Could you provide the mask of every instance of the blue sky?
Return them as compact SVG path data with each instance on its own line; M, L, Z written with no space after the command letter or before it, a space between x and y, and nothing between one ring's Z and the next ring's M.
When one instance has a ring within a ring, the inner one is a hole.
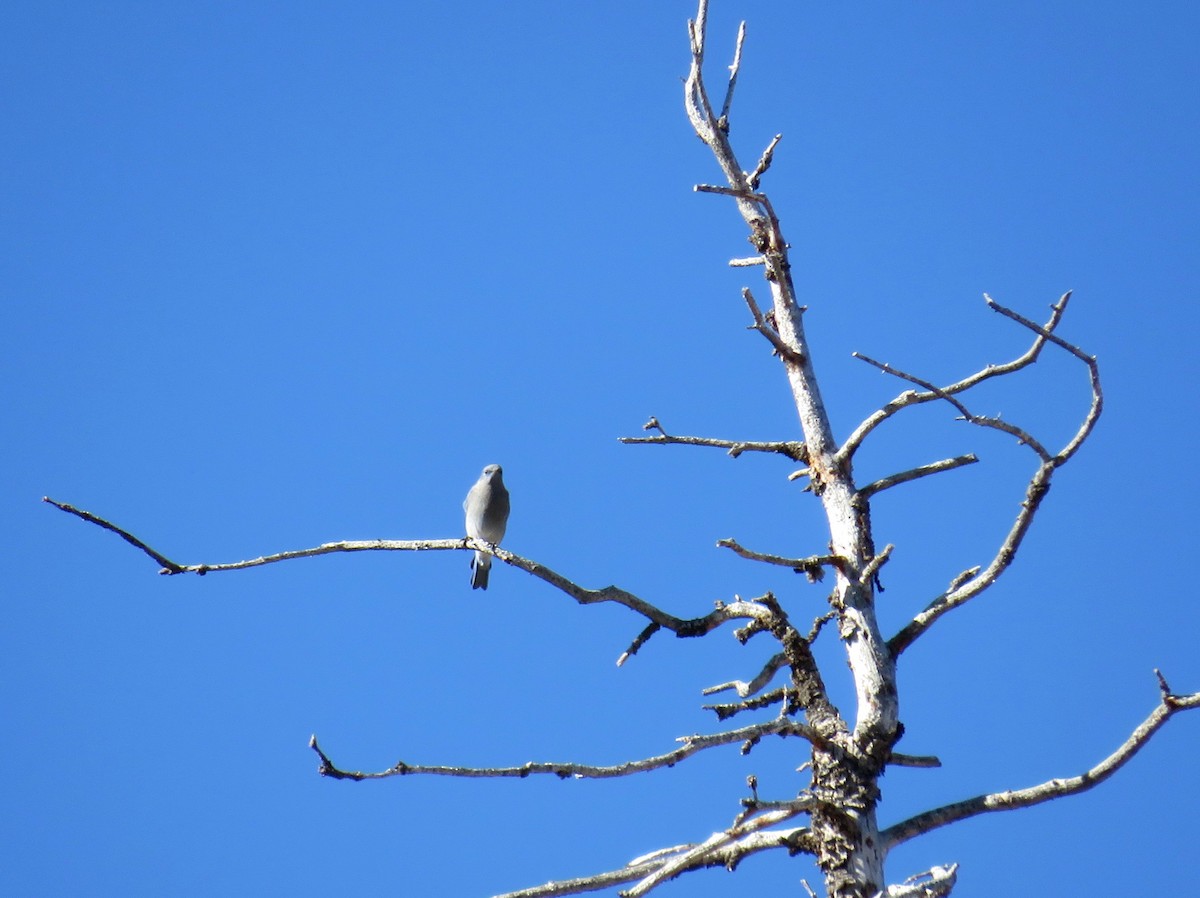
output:
M1 31L0 363L4 622L0 634L0 730L10 771L0 816L0 892L17 895L377 894L480 896L609 868L661 846L702 839L731 822L751 772L765 797L794 795L804 747L776 740L744 758L728 748L643 780L480 782L411 778L353 785L317 777L310 734L345 768L381 769L395 762L483 765L554 759L607 764L670 750L678 736L722 728L702 709L701 687L755 674L770 648L719 633L697 642L656 637L622 670L612 664L643 624L622 608L580 607L515 569L496 569L488 593L471 592L465 553L339 555L208 578L160 578L144 555L38 501L46 494L110 517L180 562L222 562L339 539L459 536L462 498L484 463L503 463L514 503L506 545L592 587L616 583L681 616L703 615L714 601L774 589L797 620L823 611L823 589L715 549L722 536L783 555L821 552L827 539L817 507L781 459L617 444L653 414L671 431L747 439L799 438L783 378L738 297L754 273L724 266L749 248L732 205L690 190L718 176L681 109L689 3L9 4ZM1173 1L1138 10L1119 3L740 4L717 0L709 22L713 78L727 59L739 17L750 23L731 135L748 165L776 131L785 135L765 185L784 221L826 401L841 437L903 386L849 357L856 350L942 382L1021 353L1028 335L984 307L983 292L1037 320L1065 289L1077 291L1061 333L1100 358L1108 406L1093 439L1061 473L1013 570L989 593L941 622L901 660L904 750L941 756L941 770L891 770L883 780L885 824L946 801L1079 773L1112 751L1156 703L1155 666L1179 692L1200 690L1199 613L1192 595L1198 213L1196 5ZM892 880L958 860L961 895L1182 894L1192 883L1200 716L1180 716L1113 780L1076 799L970 821L905 845L889 861ZM928 405L884 426L858 456L859 481L972 450L983 463L882 494L873 504L878 541L896 544L879 613L892 632L966 567L986 561L1017 510L1032 455ZM1060 444L1088 401L1083 370L1053 355L975 401ZM725 896L819 880L805 859L761 858L662 887L662 896ZM850 696L840 645L819 648L837 698Z

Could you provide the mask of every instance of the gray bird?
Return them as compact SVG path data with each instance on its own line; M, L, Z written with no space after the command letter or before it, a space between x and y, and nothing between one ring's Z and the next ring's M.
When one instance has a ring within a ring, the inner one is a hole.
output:
M484 468L480 477L470 490L463 505L466 516L466 532L468 537L482 540L494 544L499 544L505 533L510 507L509 494L502 480L502 467L492 463ZM476 550L472 564L472 588L487 589L492 556Z

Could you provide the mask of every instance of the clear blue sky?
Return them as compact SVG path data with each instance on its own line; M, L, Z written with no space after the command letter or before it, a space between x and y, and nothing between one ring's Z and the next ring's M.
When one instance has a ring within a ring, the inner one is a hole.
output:
M465 553L379 554L319 558L234 574L170 579L114 537L39 503L45 493L112 518L181 562L221 562L338 539L459 536L463 495L485 463L503 463L514 501L506 545L590 586L618 584L681 616L705 614L713 601L775 589L798 620L821 612L825 590L714 548L722 536L784 555L821 552L828 536L782 459L616 444L654 413L674 432L754 439L798 438L780 366L747 324L738 289L756 276L724 265L749 249L732 205L690 190L718 175L681 109L689 2L619 3L19 3L6 6L0 31L0 341L4 618L0 634L0 732L9 773L0 805L0 892L13 895L483 895L614 867L654 848L702 838L730 823L751 772L765 797L794 795L804 746L768 742L746 759L727 748L644 780L479 782L410 778L358 785L319 778L309 734L349 769L416 763L615 762L669 750L678 736L722 728L701 708L701 687L756 673L769 645L656 637L622 670L612 664L643 623L618 607L582 608L516 569L496 569L489 592L471 592ZM738 18L750 21L732 134L748 165L777 130L785 135L766 184L785 223L827 402L840 436L902 387L849 357L855 349L943 382L1024 351L1028 335L984 307L982 292L1037 319L1066 288L1077 291L1062 333L1101 359L1108 408L1093 440L1061 474L1015 567L996 589L942 622L902 658L903 749L942 757L942 770L891 770L883 781L885 824L941 802L1079 773L1112 751L1157 702L1156 665L1180 692L1200 689L1194 586L1200 79L1195 3L809 4L716 0L710 27L714 78L727 60ZM944 829L895 853L891 879L959 860L961 895L1182 894L1194 886L1200 716L1180 716L1114 780L1078 798ZM972 450L984 463L887 493L874 503L878 539L896 544L880 612L891 632L964 568L986 561L1017 509L1032 455L929 405L881 429L856 465L860 480ZM975 400L1060 444L1086 406L1084 372L1049 354L1037 368ZM663 887L662 896L731 896L819 881L808 861L772 856ZM840 645L821 647L835 694L848 696Z

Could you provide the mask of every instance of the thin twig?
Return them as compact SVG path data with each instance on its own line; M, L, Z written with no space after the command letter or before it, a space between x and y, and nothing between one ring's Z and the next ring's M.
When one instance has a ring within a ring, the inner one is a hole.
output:
M1006 363L986 366L982 369L936 391L917 392L910 390L904 392L868 417L857 427L838 450L837 460L840 464L853 455L866 437L879 425L903 409L939 399L946 395L955 395L993 378L1016 372L1036 362L1042 349L1061 321L1071 297L1069 290L1053 305L1050 317L1037 334L1032 344L1026 352Z
M1088 368L1090 385L1093 396L1091 404L1083 422L1068 444L1055 456L1059 464L1065 463L1077 451L1093 430L1103 409L1103 395L1100 382L1098 362L1095 356L1084 353L1080 348L1064 340L1053 333L1049 327L1043 327L996 302L985 293L984 298L990 308L1031 330L1042 339L1052 342L1080 360ZM1064 305L1070 295L1068 291L1060 302Z
M730 67L730 72L726 94L718 120L718 124L726 134L729 128L728 119L741 63L742 51L746 35L746 24L744 20L740 25L737 38L733 63Z
M184 567L169 559L149 546L141 540L127 531L91 513L68 504L59 502L48 497L43 497L42 501L89 522L115 533L127 542L144 552L162 566L162 573L173 574L183 572Z
M797 573L804 573L814 580L820 580L823 575L823 567L827 566L842 569L846 563L846 559L836 555L817 555L800 558L791 558L772 554L755 552L743 547L735 539L727 538L716 541L717 546L729 549L742 558L790 568Z
M772 326L759 308L749 288L744 287L741 292L755 323L748 328L758 332L770 342L776 355L792 361L800 361L800 355L782 339L776 328Z
M869 588L870 584L874 581L880 569L889 559L895 547L893 544L887 544L883 550L872 558L863 570L859 578L859 584L865 588Z
M731 457L737 458L744 452L763 452L781 454L795 461L806 463L808 459L805 443L796 441L738 441L692 436L676 436L667 434L656 417L651 417L643 427L644 430L657 430L659 435L650 437L621 437L617 440L624 444L683 445L701 446L726 449Z
M766 173L772 162L775 149L782 138L782 134L776 134L765 149L755 168L748 178L748 183L751 189L757 190L762 176Z
M788 702L780 713L795 713L794 702L788 701L790 695L794 695L788 687L780 687L753 698L748 698L742 702L707 705L702 706L704 710L712 710L716 715L718 720L726 720L744 711L758 710L783 702Z
M888 764L898 766L917 768L937 768L942 766L940 759L935 756L918 756L892 752L888 759Z
M621 667L631 657L636 654L643 644L661 628L660 624L656 622L651 622L639 634L634 640L626 651L620 655L615 665Z
M921 478L929 475L951 470L960 467L979 462L977 457L973 452L960 456L921 466L880 479L860 489L858 494L865 499L894 486Z

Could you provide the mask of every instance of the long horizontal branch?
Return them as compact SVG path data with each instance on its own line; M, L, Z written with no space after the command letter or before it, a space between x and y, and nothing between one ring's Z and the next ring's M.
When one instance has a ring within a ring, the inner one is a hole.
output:
M744 743L743 753L764 736L800 737L812 742L820 742L819 737L805 724L786 718L774 719L719 733L681 737L677 741L682 743L678 748L657 756L605 766L565 762L527 762L518 766L481 768L460 766L411 764L401 761L383 771L369 772L343 770L336 766L319 745L314 734L309 744L322 760L318 771L325 777L358 781L410 775L432 775L465 778L523 778L537 774L550 774L563 779L606 779L632 775L674 765L704 750L735 743Z
M1160 703L1117 750L1098 764L1078 776L1062 779L1055 779L1024 789L986 794L924 812L886 829L881 836L888 849L940 827L984 813L1023 808L1088 790L1109 778L1145 746L1156 731L1177 712L1200 707L1200 692L1181 696L1171 695L1164 690Z
M171 560L126 530L92 513L44 496L43 501L63 511L115 533L128 542L141 550L161 565L160 574L169 575L192 573L203 576L209 573L242 570L281 562L342 552L450 550L480 549L487 551L496 548L485 542L465 538L409 540L352 540L332 542L297 550L291 550L233 562L219 563L184 564Z
M781 454L795 461L808 463L807 449L802 441L739 441L693 436L678 436L667 434L654 416L643 426L643 430L657 430L659 435L647 437L619 437L618 441L624 444L685 445L701 446L726 449L731 457L737 457L744 452L752 451Z
M774 619L774 611L760 602L741 600L721 604L704 617L689 619L679 618L616 586L593 589L583 587L544 565L484 541L468 538L440 539L338 541L303 549L286 551L234 562L220 563L185 564L171 560L126 530L96 515L46 497L44 501L68 513L115 533L151 557L161 565L160 574L172 575L190 573L204 575L208 573L240 570L276 563L340 552L470 550L487 552L506 564L522 569L567 594L581 604L612 602L623 605L681 637L702 636L729 620L748 619L759 621L767 630Z

